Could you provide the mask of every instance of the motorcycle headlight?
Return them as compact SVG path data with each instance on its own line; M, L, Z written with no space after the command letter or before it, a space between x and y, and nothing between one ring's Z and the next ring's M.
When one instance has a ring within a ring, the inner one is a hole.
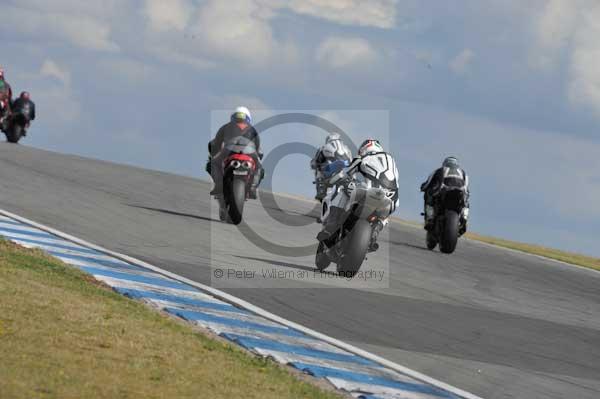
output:
M253 166L252 162L248 161L244 161L243 164L244 167L248 169L252 169L253 167Z
M231 166L236 169L240 167L241 165L240 161L236 160L234 160L231 162Z

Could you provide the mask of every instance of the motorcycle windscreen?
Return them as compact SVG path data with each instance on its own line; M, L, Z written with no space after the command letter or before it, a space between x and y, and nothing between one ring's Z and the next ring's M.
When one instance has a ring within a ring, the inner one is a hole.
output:
M325 178L328 178L338 173L345 168L349 166L349 162L346 160L337 160L327 164L323 167L323 174Z

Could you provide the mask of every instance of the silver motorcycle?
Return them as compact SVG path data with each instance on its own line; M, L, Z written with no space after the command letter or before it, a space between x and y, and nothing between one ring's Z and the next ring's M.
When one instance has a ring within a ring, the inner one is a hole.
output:
M396 194L396 187L386 187L386 181L378 182L359 172L349 177L343 169L335 173L329 180L330 187L322 203L321 220L326 220L329 214L329 209L334 206L344 209L344 213L340 221L338 229L330 238L320 243L316 255L315 261L316 267L320 270L326 269L332 262L337 264L337 273L351 278L358 272L369 250L375 251L379 246L372 240L378 236L374 232L394 209L394 198ZM343 163L332 163L332 168L343 168Z

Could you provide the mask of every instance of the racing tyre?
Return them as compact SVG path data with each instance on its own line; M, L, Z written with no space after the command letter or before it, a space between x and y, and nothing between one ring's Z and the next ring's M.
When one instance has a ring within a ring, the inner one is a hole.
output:
M442 238L440 244L440 248L441 252L449 254L453 253L456 247L459 234L458 235L459 227L459 216L457 212L452 210L446 210L445 216L444 227L442 233Z
M349 234L345 237L343 245L344 254L337 268L338 273L343 274L344 277L353 277L359 270L366 256L371 239L372 227L368 221L362 219L357 221Z
M244 179L236 178L231 179L231 184L225 185L230 189L227 191L230 191L227 196L228 210L229 217L232 223L236 225L242 222L242 218L244 205L246 197L246 183Z
M11 143L18 143L20 139L22 136L22 129L19 125L15 125L15 126L7 130L6 135L7 141Z

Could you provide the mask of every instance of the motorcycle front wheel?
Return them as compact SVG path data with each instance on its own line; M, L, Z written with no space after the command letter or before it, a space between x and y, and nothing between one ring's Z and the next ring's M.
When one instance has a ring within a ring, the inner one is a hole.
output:
M20 139L22 136L22 127L18 125L14 125L7 130L6 135L7 141L11 143L18 143Z

